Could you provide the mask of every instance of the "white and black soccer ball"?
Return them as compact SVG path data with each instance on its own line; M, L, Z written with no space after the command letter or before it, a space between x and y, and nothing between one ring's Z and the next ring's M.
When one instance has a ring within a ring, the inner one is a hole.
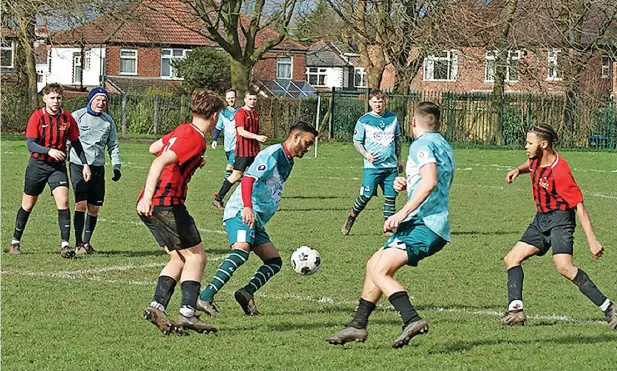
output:
M321 265L321 258L319 252L313 248L309 246L301 246L292 253L291 258L291 265L294 270L299 274L305 276L313 274L318 271Z

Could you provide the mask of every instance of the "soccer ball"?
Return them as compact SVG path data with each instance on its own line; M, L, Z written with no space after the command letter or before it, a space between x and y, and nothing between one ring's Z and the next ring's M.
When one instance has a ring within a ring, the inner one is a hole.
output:
M292 253L291 258L291 265L294 270L299 274L305 276L310 275L318 271L320 267L321 263L321 258L319 252L313 248L309 246L301 246Z

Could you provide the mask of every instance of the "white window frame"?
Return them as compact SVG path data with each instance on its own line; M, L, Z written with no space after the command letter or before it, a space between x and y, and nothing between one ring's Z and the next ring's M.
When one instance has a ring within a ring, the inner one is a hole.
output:
M136 49L120 49L120 55L119 74L122 75L130 75L134 76L138 74L138 50ZM121 71L122 65L121 61L124 59L133 60L135 60L135 72L125 72ZM136 54L133 56L122 56L122 52L133 52Z
M607 78L611 78L612 72L612 67L613 63L612 59L608 56L602 56L601 69L601 78L605 79Z
M276 79L292 80L293 78L293 56L278 56L276 62ZM284 77L280 76L279 72L280 70L279 65L281 65L282 64L289 65L290 69L289 77ZM289 62L287 62L287 59L289 59ZM285 59L285 61L282 60Z
M77 84L82 82L83 78L83 73L84 73L82 60L81 55L73 55L73 84ZM80 79L77 79L77 71L78 67L80 70Z
M559 62L558 62L561 51L560 49L556 49L552 50L549 50L547 56L548 54L547 63L547 81L561 81L563 76L560 76L562 73L559 68Z
M306 70L306 81L311 85L315 87L323 87L328 86L327 75L328 77L328 68L324 67L307 67ZM311 84L310 82L310 78L315 76L317 80L317 84ZM323 77L323 84L319 84L320 77Z
M354 82L353 83L355 88L367 88L367 75L365 70L364 67L354 67L354 73L353 78ZM357 75L361 76L360 81L361 82L356 82L356 77Z
M521 50L515 50L513 51L508 51L508 58L506 62L505 74L504 78L504 82L509 83L516 83L520 82L520 68ZM494 83L495 79L497 59L497 51L487 51L485 55L484 83ZM512 68L517 68L518 76L516 80L512 78ZM493 65L492 77L491 75L490 77L489 70L491 62ZM511 61L517 61L516 67L514 65Z
M184 78L178 75L175 69L172 64L173 61L180 60L184 59L191 51L191 49L169 48L161 48L161 55L160 76L162 79L177 80L184 80ZM168 58L170 65L170 76L163 76L163 61ZM182 56L174 56L174 51L181 51ZM163 55L168 51L169 55Z
M485 55L484 81L486 83L494 83L495 79L496 67L496 51L487 51ZM489 65L491 62L493 66L492 75L491 77L489 74Z
M91 50L88 50L84 51L84 63L82 63L82 71L89 71L91 67L91 54L92 56Z
M429 56L424 59L424 66L423 77L424 81L437 82L454 82L457 80L458 70L458 54L456 50L445 50L441 53L446 53L445 57L440 56L436 56L435 54ZM445 79L434 79L434 66L435 62L441 62L446 60L448 63L448 77Z
M14 40L11 40L10 42L10 46L1 46L0 44L0 50L5 51L11 51L11 61L10 65L4 65L0 66L0 67L5 68L14 68L15 58L15 44Z
M512 51L508 51L508 56L506 69L505 82L510 83L516 83L520 82L520 68L521 50L514 50ZM514 67L517 71L517 79L515 80L511 78L511 72ZM516 60L516 68L511 62Z

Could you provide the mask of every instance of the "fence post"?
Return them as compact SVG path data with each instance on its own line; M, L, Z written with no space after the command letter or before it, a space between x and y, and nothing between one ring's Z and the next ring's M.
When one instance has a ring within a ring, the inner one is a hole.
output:
M127 93L122 93L121 114L121 116L122 138L126 138L127 127L126 116L126 115Z
M527 114L527 129L529 129L532 125L532 111L533 97L532 93L529 93L528 95Z
M615 132L617 124L617 106L615 100L615 98L611 96L609 104L610 109L609 110L610 122L609 126L610 146L609 148L611 151L615 149Z
M365 95L364 110L364 112L369 112L370 105L369 104L369 96L371 92L371 88L367 88Z
M185 94L181 95L180 110L180 114L181 120L184 120L185 111L186 99Z
M315 125L315 129L319 132L320 112L321 99L321 95L317 95L317 108ZM315 138L314 148L315 152L314 154L314 158L317 159L318 155L318 137Z
M278 128L278 104L276 96L271 98L271 103L273 118L273 134L272 138L277 138Z
M155 95L154 99L153 116L153 132L155 135L158 134L158 121L159 101L159 95Z
M333 139L334 135L333 130L333 119L335 99L334 100L335 91L336 87L332 87L329 105L328 110L329 110L328 115L329 115L328 120L329 130L329 140Z
M449 91L445 93L446 104L445 105L446 107L444 116L446 120L445 121L447 126L446 133L446 138L448 141L452 141L452 128L453 124L450 121L450 108L451 92Z

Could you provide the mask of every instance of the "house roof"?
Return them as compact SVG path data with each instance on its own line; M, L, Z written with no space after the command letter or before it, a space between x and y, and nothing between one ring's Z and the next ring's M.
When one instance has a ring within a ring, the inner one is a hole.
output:
M344 45L328 41L319 41L310 46L307 55L306 65L316 67L352 67L355 65L344 54L355 53L352 49Z
M128 16L104 15L85 25L78 27L71 31L64 31L56 33L52 37L53 42L60 44L74 44L82 41L86 44L144 44L196 46L217 46L217 44L195 30L206 31L202 21L180 0L141 0L127 11ZM264 27L257 33L256 46L258 47L268 41L278 37L279 33L269 27ZM275 49L296 50L306 51L306 47L292 40L286 39ZM251 20L247 17L241 16L243 24L248 24ZM244 43L243 38L240 43Z
M131 77L117 76L108 76L106 82L112 85L117 90L122 93L122 92L126 93L132 91L143 92L154 87L155 88L160 88L168 90L174 90L178 89L180 84L179 81L156 78Z

